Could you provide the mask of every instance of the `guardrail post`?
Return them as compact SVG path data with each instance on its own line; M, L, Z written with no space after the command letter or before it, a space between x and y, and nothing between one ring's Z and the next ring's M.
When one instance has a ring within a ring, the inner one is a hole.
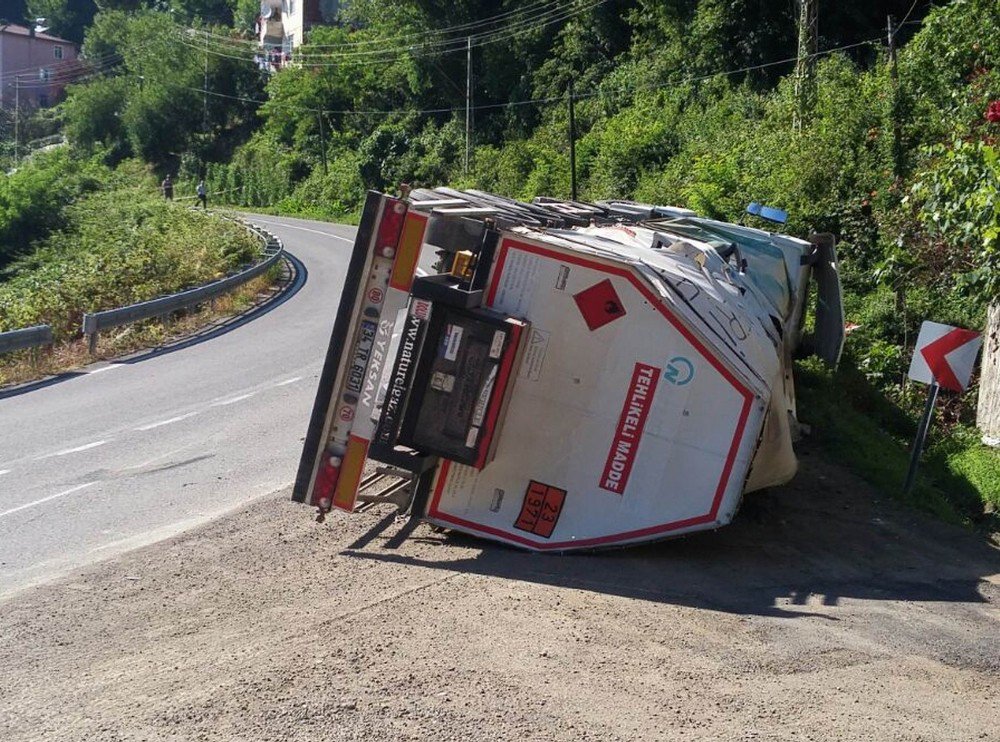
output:
M88 339L88 351L91 356L97 354L97 348L99 336L99 323L96 315L87 313L83 313L81 329L83 334Z
M37 368L38 364L39 356L39 351L37 346L33 347L29 350L29 361L30 365L33 370Z

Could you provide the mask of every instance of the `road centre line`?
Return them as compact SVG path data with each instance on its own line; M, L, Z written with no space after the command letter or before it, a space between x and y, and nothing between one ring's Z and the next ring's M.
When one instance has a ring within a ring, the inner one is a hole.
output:
M0 470L0 476L7 474L11 472L11 470Z
M274 385L275 387L279 387L291 384L301 380L303 377L295 377L279 382Z
M352 238L347 238L331 233L304 227L279 222L257 219L253 219L252 221L300 230L334 238L348 243L353 244L355 240Z
M107 443L107 440L101 440L73 448L43 455L35 458L36 461L54 457L58 457L84 451L101 446Z
M226 406L249 398L254 396L257 392L252 392L229 399L211 403L210 407L215 407Z
M25 509L27 509L58 498L63 497L99 483L94 481L76 486L53 495L48 496L32 502L24 504L6 511L0 512L0 518L2 518Z
M199 414L197 411L182 415L135 428L136 431L148 431L163 426L179 422Z

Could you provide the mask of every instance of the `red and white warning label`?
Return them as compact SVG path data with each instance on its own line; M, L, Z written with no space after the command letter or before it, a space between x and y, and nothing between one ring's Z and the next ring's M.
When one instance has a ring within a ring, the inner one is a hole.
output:
M545 538L551 538L566 498L566 490L532 480L527 489L520 513L514 527Z
M601 478L599 486L603 489L621 495L626 488L653 399L661 369L642 363L636 363L612 444Z

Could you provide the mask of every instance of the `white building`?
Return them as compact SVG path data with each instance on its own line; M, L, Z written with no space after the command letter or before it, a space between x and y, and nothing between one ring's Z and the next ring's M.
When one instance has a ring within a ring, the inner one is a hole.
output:
M286 57L291 55L292 51L304 42L306 32L312 25L335 22L341 5L340 0L262 0L258 28L260 44L267 50L280 50Z

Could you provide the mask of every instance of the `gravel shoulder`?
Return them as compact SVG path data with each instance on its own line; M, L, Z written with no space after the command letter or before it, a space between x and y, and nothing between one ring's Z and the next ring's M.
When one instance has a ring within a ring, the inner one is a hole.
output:
M792 740L997 740L1000 729L1000 552L976 535L928 519L877 497L862 483L806 450L801 474L791 486L750 497L734 526L645 548L576 556L533 555L419 526L407 540L387 511L332 517L320 525L282 491L186 534L121 556L0 601L0 739L23 740L634 740L675 739Z

